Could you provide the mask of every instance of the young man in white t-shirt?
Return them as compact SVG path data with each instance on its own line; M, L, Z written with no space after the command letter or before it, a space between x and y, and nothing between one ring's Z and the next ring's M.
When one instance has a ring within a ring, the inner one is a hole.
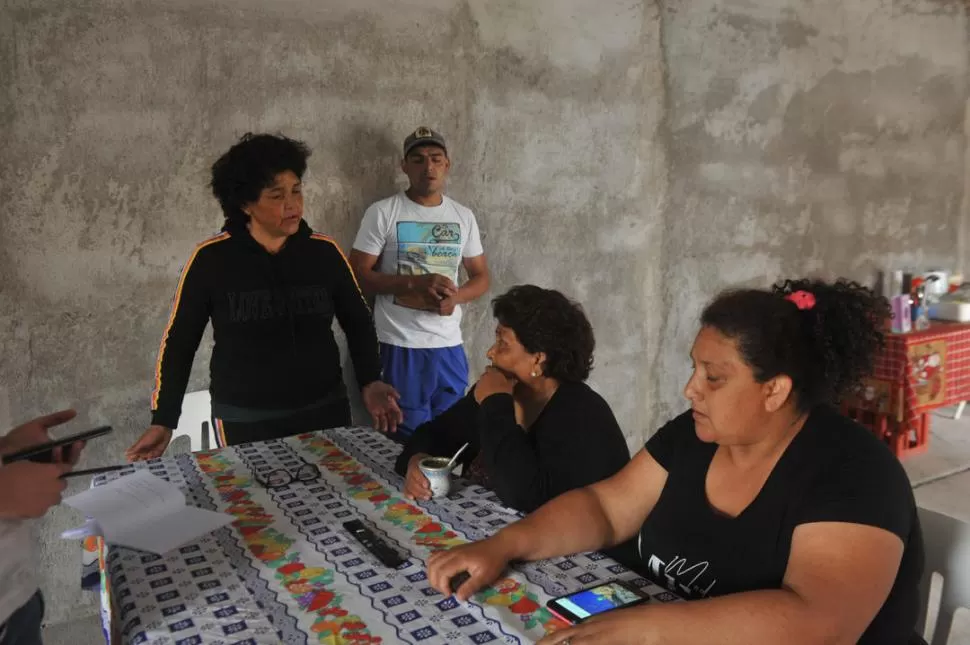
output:
M489 289L489 274L477 222L472 211L442 194L450 166L446 142L439 133L421 126L405 139L401 167L410 180L408 190L371 205L365 213L349 259L364 290L376 295L375 322L381 349L384 379L398 390L404 419L397 432L407 438L415 428L446 410L464 395L468 382L468 365L461 333L461 304L477 299ZM469 280L458 287L460 265L465 268Z
M76 443L67 449L57 448L51 456L53 463L37 463L25 460L0 465L0 645L41 645L41 624L44 608L32 556L32 541L29 520L43 516L49 508L59 503L66 484L61 476L71 470L71 465L77 461L84 444ZM72 410L63 410L25 423L0 438L0 458L26 448L49 441L48 429L73 418L76 413Z

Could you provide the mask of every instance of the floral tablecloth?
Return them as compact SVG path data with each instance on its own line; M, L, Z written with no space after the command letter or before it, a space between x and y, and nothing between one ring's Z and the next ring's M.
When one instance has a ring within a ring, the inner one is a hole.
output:
M94 537L85 543L84 586L100 592L104 633L109 643L193 644L320 643L335 644L408 643L529 643L563 626L544 606L550 598L613 578L628 580L663 602L677 597L600 554L591 553L521 565L466 604L440 594L428 585L425 562L432 551L484 538L519 517L485 488L460 484L445 500L415 503L404 499L399 490L403 483L392 467L401 446L367 428L343 428L135 464L180 485L192 504L235 516L235 522L164 556L104 545ZM359 518L410 559L395 571L382 565L342 528L342 523ZM293 469L306 461L320 466L321 479L271 490L257 483L252 473L280 467ZM95 486L126 473L97 478Z

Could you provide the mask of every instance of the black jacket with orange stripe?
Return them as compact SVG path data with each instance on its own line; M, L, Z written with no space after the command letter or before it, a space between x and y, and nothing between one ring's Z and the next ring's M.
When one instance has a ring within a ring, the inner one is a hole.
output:
M207 323L212 321L214 342L210 366L210 390L213 401L251 409L278 410L304 407L329 397L343 388L341 361L331 325L335 315L345 334L360 388L380 378L379 348L372 317L347 261L334 240L314 232L303 222L277 254L270 254L252 238L245 226L228 226L223 233L199 244L182 271L171 313L160 347L152 397L152 423L174 429L177 424L192 363Z

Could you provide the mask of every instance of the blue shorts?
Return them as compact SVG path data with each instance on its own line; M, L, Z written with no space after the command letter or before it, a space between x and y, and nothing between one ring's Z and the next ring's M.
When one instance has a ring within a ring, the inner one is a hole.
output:
M420 349L406 348L380 343L380 349L384 381L395 387L401 395L399 403L404 415L404 421L396 433L402 438L409 437L417 427L442 413L463 397L468 386L468 362L462 345L444 348Z

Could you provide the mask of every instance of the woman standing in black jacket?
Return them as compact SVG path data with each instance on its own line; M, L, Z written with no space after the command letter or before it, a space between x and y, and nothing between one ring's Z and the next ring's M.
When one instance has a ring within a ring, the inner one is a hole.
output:
M493 302L493 313L497 320L496 340L487 355L492 364L467 396L434 420L418 427L396 462L397 471L406 477L405 494L422 499L430 498L429 484L417 465L424 456L450 456L467 441L470 445L462 454L466 475L494 490L505 505L530 512L560 494L612 476L630 461L628 447L608 403L585 383L592 367L595 343L592 328L581 307L557 291L526 285L514 287Z
M215 342L210 367L213 419L220 444L229 445L267 439L351 423L350 407L343 381L339 352L331 327L335 315L344 330L364 402L378 429L394 429L401 416L394 389L381 381L378 345L370 311L341 250L331 238L313 232L303 220L302 178L310 151L303 143L280 136L247 134L212 166L211 187L226 217L222 233L199 244L183 269L159 352L152 398L152 425L128 451L129 460L160 457L169 443L178 419L194 356L208 321L212 322Z

